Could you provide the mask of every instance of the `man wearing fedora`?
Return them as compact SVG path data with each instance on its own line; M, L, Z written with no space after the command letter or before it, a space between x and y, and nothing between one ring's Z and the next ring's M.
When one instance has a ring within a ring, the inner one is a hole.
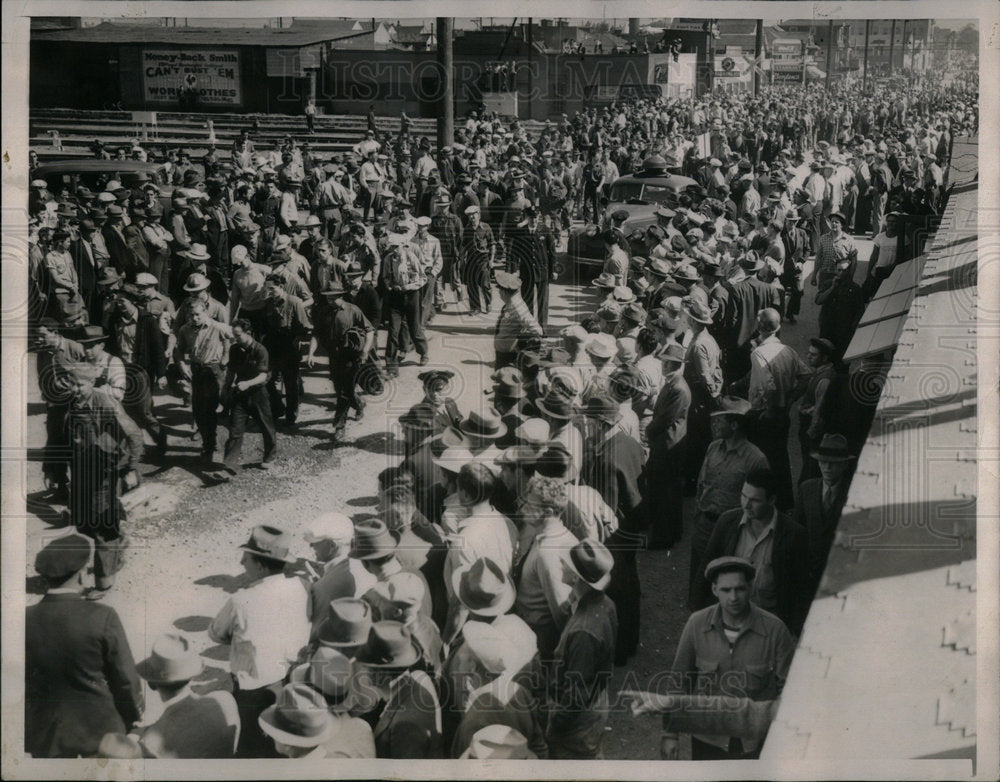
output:
M257 718L262 709L274 703L289 667L297 660L301 649L309 642L310 626L307 614L307 594L300 579L285 577L283 570L294 559L289 556L290 536L279 528L262 525L254 528L247 543L239 547L243 552L241 562L248 585L230 597L208 627L208 635L214 642L229 646L229 663L234 695L239 711L242 728L237 749L237 758L273 757L273 749L258 725Z
M358 705L363 695L359 694L358 680L352 660L336 648L324 646L317 649L306 663L293 669L290 674L290 684L305 684L317 691L325 701L333 723L332 731L323 746L326 758L376 758L376 751L371 727L365 720L352 715L352 711L363 708Z
M865 299L860 285L853 280L855 265L848 257L837 261L833 274L827 277L825 287L818 289L815 302L821 306L819 317L819 336L832 342L837 350L837 354L842 356L846 351L853 337L856 328L865 308Z
M435 687L427 673L417 667L421 659L420 650L407 629L399 622L384 621L373 624L367 643L358 653L355 661L370 674L370 686L383 706L373 731L377 757L388 759L431 759L443 757L440 705Z
M368 591L376 582L376 578L363 568L360 561L349 557L354 538L354 525L350 518L339 512L327 512L310 521L303 537L313 550L315 561L320 569L315 580L310 580L309 589L308 614L311 621L311 640L315 641L320 627L331 613L331 602L343 598L356 598Z
M144 707L142 692L125 632L114 608L82 600L83 580L93 549L90 539L74 533L51 539L35 557L35 570L45 579L46 593L40 602L27 608L25 622L25 642L24 751L36 758L96 757L101 738L108 732L125 732L139 720Z
M224 690L217 690L200 696L191 690L191 681L201 675L205 665L185 637L178 634L165 634L155 639L149 656L137 664L136 671L159 696L163 704L163 712L155 722L144 726L127 736L116 734L106 734L101 744L101 754L110 757L138 757L162 759L232 759L236 749L240 728L239 712L233 696Z
M503 306L497 321L494 342L496 356L495 369L514 364L516 357L518 339L525 336L544 336L544 331L521 296L522 280L518 275L507 272L497 271L496 280Z
M705 581L710 584L715 603L692 614L683 628L671 670L670 689L675 694L698 694L713 695L721 694L748 698L755 701L773 701L778 699L785 682L794 650L793 638L780 618L760 607L752 600L751 587L759 571L750 561L737 556L721 556L711 560L705 568ZM752 759L759 756L762 739L696 734L692 738L692 760ZM664 714L660 752L663 759L678 760L679 737L669 712Z
M608 687L615 663L618 620L615 604L606 594L615 562L609 550L600 541L585 539L573 546L569 553L569 580L573 583L570 599L571 614L562 632L555 650L555 677L549 682L548 695L549 716L546 735L550 759L603 759L602 746L610 708Z
M345 434L348 412L355 408L357 421L363 417L365 405L358 392L358 378L364 361L370 353L375 342L375 328L356 305L344 300L345 289L338 284L333 283L322 293L329 313L324 336L313 334L310 342L307 360L308 367L313 367L316 346L321 339L327 347L329 353L328 372L337 397L334 415L334 438L341 438Z
M530 687L536 651L530 632L514 615L508 614L488 622L472 621L464 625L462 642L454 656L458 676L450 686L446 680L444 687L461 688L463 707L457 712L444 712L443 717L451 715L459 720L452 731L445 722L445 738L450 740L451 758L464 758L476 756L472 746L476 735L492 726L501 726L520 735L530 757L547 757L547 748L542 721L542 706Z
M355 526L354 544L349 556L360 561L365 570L374 577L375 583L361 596L372 608L373 617L377 620L390 617L381 614L393 614L397 611L389 604L398 587L415 578L419 581L419 610L428 617L432 614L431 592L425 577L418 569L406 570L397 556L398 537L389 531L384 521L374 518L359 521Z
M264 709L254 720L254 726L268 746L269 752L261 757L270 757L313 760L328 758L326 745L334 735L334 721L322 693L304 682L289 684L280 689L273 704Z
M849 452L846 438L840 434L827 433L810 455L818 464L821 477L811 478L802 482L793 518L805 530L807 538L810 580L814 590L820 581L850 486L852 468L855 457Z
M683 374L691 393L691 401L689 409L686 448L687 471L686 476L689 485L693 490L706 449L711 439L710 413L718 407L723 384L721 353L718 345L708 328L713 325L713 318L706 302L693 298L683 300L683 307L692 338L687 350Z
M850 261L852 270L856 265L858 258L858 250L853 238L843 231L846 219L842 213L835 211L829 215L829 231L820 236L814 272L811 278L811 284L821 291L826 289L830 279L835 276L837 263L845 259Z
M651 549L670 549L681 539L683 531L683 500L687 453L688 417L692 401L692 393L685 377L685 366L687 355L685 348L670 340L661 354L662 366L662 385L645 432L649 448L649 457L643 469L643 502L645 510L645 523L649 525L649 540L646 546Z

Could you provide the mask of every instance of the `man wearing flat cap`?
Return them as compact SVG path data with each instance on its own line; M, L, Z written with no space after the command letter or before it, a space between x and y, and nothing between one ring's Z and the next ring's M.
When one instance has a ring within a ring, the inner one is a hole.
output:
M489 314L492 304L491 271L496 253L496 245L492 228L483 220L480 206L476 203L465 208L464 215L467 222L464 230L460 265L463 270L463 278L468 290L471 314Z
M36 758L71 758L95 756L104 733L129 731L143 712L142 690L124 629L114 608L82 600L83 579L93 548L89 538L73 533L49 540L36 557L35 568L45 581L47 595L38 603L27 608L25 623L25 752Z
M296 578L286 578L283 571L293 560L289 553L291 537L278 527L262 525L252 529L248 542L240 547L247 586L230 597L208 627L208 635L215 643L229 645L229 665L242 728L236 754L240 758L275 757L273 746L258 726L257 717L263 709L274 703L288 670L310 638L310 623L307 617L307 594L302 582Z
M754 604L750 597L750 586L756 575L756 568L748 560L734 556L723 556L710 561L705 570L705 579L710 585L716 603L691 614L682 632L671 670L670 689L675 694L725 695L748 698L755 701L773 701L779 698L787 676L794 650L794 642L789 630L778 617ZM752 759L759 756L761 740L718 735L692 735L692 760ZM664 714L660 753L662 759L678 759L678 735L669 712Z

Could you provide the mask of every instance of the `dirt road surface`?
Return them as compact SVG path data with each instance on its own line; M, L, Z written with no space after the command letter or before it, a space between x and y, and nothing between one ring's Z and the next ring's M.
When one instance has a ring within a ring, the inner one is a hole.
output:
M260 468L261 438L252 428L244 443L244 470L228 484L207 486L205 470L197 462L200 442L189 438L194 422L176 397L157 396L157 413L170 430L170 448L164 465L143 464L143 486L125 497L130 516L126 529L132 541L115 589L104 600L120 614L137 660L145 656L159 633L183 631L203 656L207 667L194 688L199 692L229 686L228 647L215 646L205 633L209 622L240 584L240 550L254 525L266 523L282 527L295 536L301 556L310 552L301 535L304 524L321 512L338 509L358 519L374 512L377 472L402 459L397 417L422 397L414 352L399 373L379 397L370 397L364 421L349 423L345 442L332 441L332 387L321 364L305 372L305 399L295 430L279 429L277 460L269 471ZM672 552L640 552L642 626L640 651L625 669L616 670L611 691L642 687L670 665L685 620L689 541L686 537ZM429 327L431 366L456 371L454 394L462 411L489 403L483 394L492 371L494 323L501 304L496 296L490 316L459 315L449 292L446 310ZM60 509L41 502L43 484L39 452L44 443L44 407L38 394L33 355L26 356L23 368L29 401L27 425L27 601L40 600L41 586L30 565L46 539L61 532ZM607 759L657 759L660 725L657 717L631 718L624 703L612 713L605 749ZM591 310L597 302L596 289L562 282L551 286L549 331L553 332ZM816 289L807 289L799 322L783 326L781 337L804 357L810 336L815 336L818 310L811 298ZM795 431L789 436L794 476L800 463ZM858 239L861 260L868 260L872 242ZM149 719L155 719L159 698L147 697ZM685 500L687 525L693 517L692 499ZM865 263L861 263L856 278L863 279Z

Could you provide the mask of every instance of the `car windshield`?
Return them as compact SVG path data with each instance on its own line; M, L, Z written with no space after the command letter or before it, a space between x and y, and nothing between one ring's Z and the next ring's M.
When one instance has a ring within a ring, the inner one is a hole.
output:
M672 190L665 186L639 182L620 182L613 186L610 196L611 202L641 204L657 204L668 205L674 195Z

